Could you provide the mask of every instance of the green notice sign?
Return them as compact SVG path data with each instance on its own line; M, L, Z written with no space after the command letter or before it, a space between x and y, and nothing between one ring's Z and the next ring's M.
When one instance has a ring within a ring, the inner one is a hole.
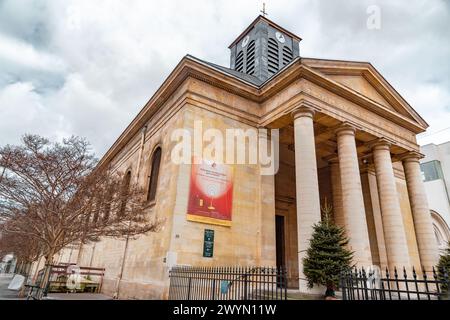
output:
M214 241L214 230L206 229L204 231L204 240L203 253L203 257L213 257Z

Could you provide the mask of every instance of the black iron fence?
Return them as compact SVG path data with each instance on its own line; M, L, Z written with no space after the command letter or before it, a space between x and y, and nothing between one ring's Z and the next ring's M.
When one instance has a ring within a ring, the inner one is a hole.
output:
M286 287L287 279L285 268L265 267L243 267L239 266L219 267L206 267L176 266L169 271L170 280L169 297L170 300L285 300L287 295Z
M438 273L434 268L431 272L423 272L419 275L414 268L409 273L404 267L402 271L395 268L390 273L388 269L383 271L378 268L366 270L363 268L356 269L343 273L340 278L340 285L342 292L342 296L344 300L434 300L449 299L450 282L449 275L445 272Z

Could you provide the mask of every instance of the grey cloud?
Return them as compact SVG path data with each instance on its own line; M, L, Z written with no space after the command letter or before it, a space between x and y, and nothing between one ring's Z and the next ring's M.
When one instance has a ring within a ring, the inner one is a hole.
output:
M189 53L202 59L227 66L229 62L228 46L258 14L263 1L187 1L136 1L32 0L0 0L0 34L29 44L40 55L56 59L64 67L47 70L41 66L24 65L19 62L0 60L0 112L11 120L0 125L0 144L17 141L24 132L34 132L56 137L74 134L84 136L91 141L99 156L106 151L185 54ZM326 0L282 1L266 0L266 7L270 18L287 29L301 36L300 51L301 56L336 59L370 61L431 125L430 131L437 131L447 126L450 118L450 6L446 0L413 1L403 2L368 0ZM381 30L366 29L367 7L374 4L381 8ZM426 141L450 140L450 132L428 137Z
M45 2L37 0L0 0L0 30L4 33L24 40L38 47L42 47L48 44L50 33L48 22L48 8Z

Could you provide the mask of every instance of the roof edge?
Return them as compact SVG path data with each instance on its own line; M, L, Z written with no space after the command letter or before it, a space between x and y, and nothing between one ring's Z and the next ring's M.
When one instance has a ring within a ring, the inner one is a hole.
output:
M279 30L288 35L294 39L300 42L302 40L301 37L300 37L293 33L280 26L274 22L265 17L261 15L258 15L256 19L234 40L229 46L229 49L234 45L240 41L244 36L246 34L251 30L258 21L262 20L264 21L274 28Z

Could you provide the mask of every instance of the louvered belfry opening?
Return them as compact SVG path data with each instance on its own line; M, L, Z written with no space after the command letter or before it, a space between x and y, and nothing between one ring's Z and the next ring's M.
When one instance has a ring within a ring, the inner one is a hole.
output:
M282 60L283 58L283 66L287 65L293 59L293 55L292 50L288 47L284 46L283 49Z
M236 65L235 69L236 71L243 72L244 60L244 56L243 51L240 51L237 56L236 59Z
M255 42L254 40L250 42L247 48L247 58L246 73L252 75L254 74L255 70Z
M276 40L272 38L269 38L268 43L268 70L269 76L271 76L275 74L279 69L279 52L278 45Z

